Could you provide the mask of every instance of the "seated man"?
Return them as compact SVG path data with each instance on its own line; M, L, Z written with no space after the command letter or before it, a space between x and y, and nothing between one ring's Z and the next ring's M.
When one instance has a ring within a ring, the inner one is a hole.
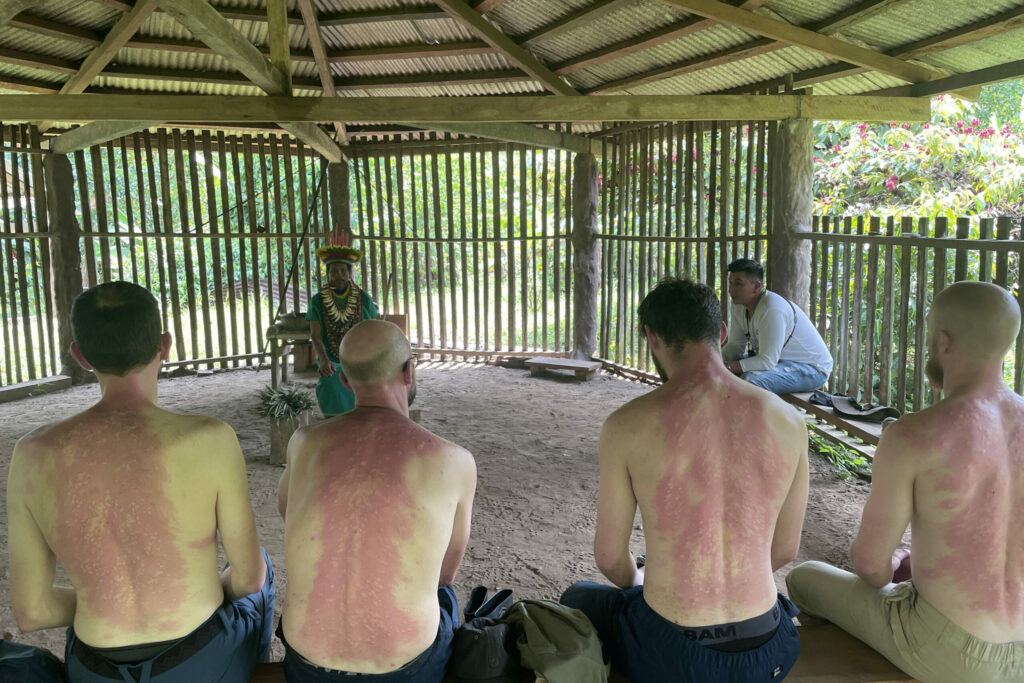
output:
M77 297L72 309L73 357L100 380L101 400L93 407L64 421L39 428L17 442L7 481L11 595L18 626L24 632L69 625L65 657L71 683L115 681L247 681L257 661L267 661L272 630L274 591L270 561L260 549L248 493L245 464L236 436L228 425L213 418L172 413L157 407L157 376L170 348L170 335L161 333L161 319L156 300L147 290L123 281L96 286ZM73 588L53 586L56 559L67 569ZM230 566L218 575L218 533Z
M833 360L823 340L803 310L788 300L763 288L764 270L758 262L747 259L737 259L728 265L731 305L728 340L722 348L722 357L730 371L751 383L778 394L816 390L827 381L833 366Z
M468 542L476 476L475 462L468 451L431 433L408 419L407 396L414 383L414 362L408 340L394 323L377 320L360 322L347 333L339 348L343 380L355 393L355 410L296 432L288 446L288 463L279 486L279 508L285 519L285 555L289 574L280 634L286 645L284 669L288 681L348 681L352 673L375 674L373 681L409 681L437 683L443 679L459 619L456 599L451 587Z
M861 526L849 553L857 576L815 561L796 567L787 577L790 597L809 615L827 619L866 643L908 674L925 682L1007 682L1024 680L1024 529L1018 524L1024 511L1024 400L1005 385L1001 364L1020 326L1020 306L1008 292L992 284L960 281L936 294L927 322L928 355L926 373L932 385L944 393L943 400L921 412L904 416L885 431L875 455L871 493L864 509ZM895 550L909 523L912 529L912 555L906 550Z
M604 424L599 443L600 477L594 550L598 568L618 588L579 582L562 594L561 603L581 609L594 624L614 667L632 680L647 683L678 681L767 681L786 676L798 656L800 640L791 618L797 610L776 591L772 572L793 560L797 554L808 490L806 426L797 412L782 400L731 375L722 365L718 349L725 334L718 298L704 285L672 279L661 282L639 306L639 321L664 384L613 413ZM638 571L627 547L639 505L646 541L646 567Z

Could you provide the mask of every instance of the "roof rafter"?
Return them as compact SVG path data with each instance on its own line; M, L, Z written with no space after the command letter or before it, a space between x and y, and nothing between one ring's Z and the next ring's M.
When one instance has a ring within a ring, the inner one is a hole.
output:
M649 49L708 28L719 22L701 17L689 17L651 32L641 37L632 37L592 51L553 66L555 73L563 75L638 52ZM733 4L743 9L753 10L767 3L770 0L746 0L738 3L733 0Z
M530 47L535 44L555 37L576 29L628 5L634 4L636 0L598 0L593 4L581 8L553 22L540 27L529 33L515 36L516 42L525 47Z
M333 97L337 95L329 63L326 49L313 0L298 0L298 7L305 23L306 33L318 72L325 96ZM347 137L343 121L333 121L339 144L347 144Z
M587 91L588 94L623 90L627 88L673 77L680 75L730 63L780 49L790 47L788 43L763 37L714 52L667 65L602 84ZM852 22L875 13L881 8L899 0L861 0L863 1L834 15L803 27L808 30L825 33L835 32Z
M470 123L450 124L436 123L410 123L414 127L429 130L444 131L479 137L499 141L517 143L553 149L560 149L576 153L601 155L601 143L585 136L562 132L520 123Z
M113 59L131 36L135 34L142 24L155 10L156 6L153 0L138 0L134 7L122 15L102 40L82 62L78 71L67 80L60 89L60 94L77 94L83 92L87 87ZM52 126L51 120L38 123L38 129L42 134Z
M480 0L473 5L473 9L482 14L492 11L509 0Z
M833 58L892 75L912 83L922 82L942 77L939 72L890 57L882 53L864 48L746 10L713 0L657 0L663 3L760 35L822 53Z
M900 97L930 97L941 93L948 92L985 85L1006 80L1021 78L1024 74L1024 59L977 70L953 75L925 83L920 83L877 91L876 95L888 95Z
M461 0L436 0L437 4L452 17L472 30L482 39L504 55L552 92L558 95L577 95L577 91L562 80L538 59L517 44L487 21L474 9Z

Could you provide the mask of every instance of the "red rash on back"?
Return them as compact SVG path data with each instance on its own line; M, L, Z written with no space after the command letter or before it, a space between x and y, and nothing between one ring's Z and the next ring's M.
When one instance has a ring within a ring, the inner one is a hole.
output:
M393 658L419 631L395 596L395 588L401 579L401 547L414 536L417 501L403 478L406 466L428 443L409 443L407 439L396 449L381 448L377 444L396 441L388 438L382 425L366 425L342 445L327 447L320 455L320 473L317 500L323 515L323 524L319 538L322 553L318 561L301 634L310 649L309 656L377 659Z
M755 401L722 403L699 399L666 401L660 411L660 421L666 437L662 458L667 468L653 495L657 532L670 543L673 558L673 590L693 609L715 609L727 602L736 605L754 604L762 599L764 557L770 547L775 523L775 508L784 492L784 476L787 472L769 427L760 420L761 406ZM746 417L731 424L725 416L732 414Z
M142 418L116 418L78 428L62 445L63 466L58 468L56 496L58 511L56 552L78 588L80 602L85 602L91 612L122 632L151 627L147 615L164 612L187 598L187 587L182 579L185 563L176 546L174 507L165 490L169 474L160 457L162 446L160 438L149 430Z

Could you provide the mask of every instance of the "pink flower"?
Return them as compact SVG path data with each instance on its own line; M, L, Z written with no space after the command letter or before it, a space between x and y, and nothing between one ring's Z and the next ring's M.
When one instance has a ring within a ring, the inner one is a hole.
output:
M909 123L904 123L902 126L903 129L905 129L909 130L911 126L910 125Z
M837 164L836 162L832 162L831 164L830 162L830 167L832 168L836 168Z
M894 191L897 187L899 182L899 178L893 173L885 183L886 188L890 191Z
M813 159L814 162L819 163L823 161L820 157L814 156Z
M979 120L976 118L972 118L971 121L971 126L976 128L979 124Z
M866 124L859 124L858 127L859 132L864 133L867 127Z
M879 148L877 147L873 147L873 151L878 152L879 150Z
M957 121L955 125L956 125L956 128L961 129L964 127L964 122L962 121Z
M903 143L902 148L905 149L909 149L910 147L909 143Z
M930 124L928 123L924 123L923 126L923 128L927 130L928 129L930 128Z
M892 145L887 145L886 149L888 150L886 151L891 151L894 149Z
M987 128L979 133L980 137L987 138L991 136L995 133L995 129L991 128Z

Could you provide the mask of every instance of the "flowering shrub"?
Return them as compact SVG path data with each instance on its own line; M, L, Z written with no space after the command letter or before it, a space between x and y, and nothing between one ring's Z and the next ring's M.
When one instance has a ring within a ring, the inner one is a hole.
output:
M814 165L815 213L829 215L877 215L946 216L952 219L962 216L1024 216L1024 126L1020 121L1000 125L994 116L987 121L978 120L974 105L950 96L939 96L932 101L932 121L924 124L882 124L818 123Z

